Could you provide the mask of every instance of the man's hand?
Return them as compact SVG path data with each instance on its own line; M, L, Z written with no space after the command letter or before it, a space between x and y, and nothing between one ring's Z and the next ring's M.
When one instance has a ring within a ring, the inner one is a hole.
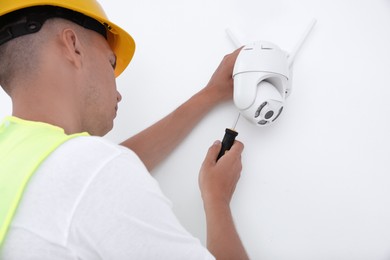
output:
M217 162L216 160L221 147L221 142L215 142L209 149L200 171L199 182L206 215L207 231L207 248L218 260L231 259L237 260L242 259L249 259L244 247L235 228L230 208L230 203L242 170L241 158L241 154L243 150L243 144L236 140L231 149L224 154Z
M236 59L242 48L237 49L233 52L224 56L224 57L210 79L203 91L209 92L209 95L217 100L217 103L225 101L232 99L233 95L233 79L232 75L234 66Z
M234 143L230 150L225 153L217 162L216 160L221 147L221 141L216 141L209 149L200 171L199 180L199 184L204 202L205 204L222 203L229 205L242 170L241 155L244 147L242 143L238 141Z

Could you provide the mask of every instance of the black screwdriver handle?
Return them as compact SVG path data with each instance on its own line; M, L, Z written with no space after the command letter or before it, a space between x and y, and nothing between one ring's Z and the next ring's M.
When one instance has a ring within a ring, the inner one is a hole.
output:
M234 142L236 137L238 134L238 132L228 128L225 129L225 134L222 141L222 146L217 158L217 162L225 153L225 152L231 148Z

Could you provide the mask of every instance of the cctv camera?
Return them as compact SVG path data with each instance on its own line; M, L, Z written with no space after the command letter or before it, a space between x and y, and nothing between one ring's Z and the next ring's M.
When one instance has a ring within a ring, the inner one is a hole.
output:
M291 53L287 53L273 43L264 41L257 41L244 46L241 50L236 60L233 71L234 88L233 99L236 106L244 117L258 126L266 126L271 124L277 120L281 114L283 110L286 98L290 95L292 84L292 68L295 57L306 38L317 21L313 19L299 42ZM226 30L228 34L237 47L241 46L236 37L232 34L230 30Z
M253 44L247 45L243 48L238 56L233 70L234 88L234 103L241 113L245 118L259 126L265 126L273 123L280 115L283 109L285 99L290 91L290 84L289 80L291 71L288 65L288 54L283 51L276 45L268 42L254 42Z

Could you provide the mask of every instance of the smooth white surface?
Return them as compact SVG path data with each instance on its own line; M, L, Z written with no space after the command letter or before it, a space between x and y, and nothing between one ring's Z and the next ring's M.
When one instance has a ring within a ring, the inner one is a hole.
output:
M282 0L265 1L245 0L183 1L175 0L165 1L149 0L127 3L117 0L100 0L110 18L132 34L137 44L134 60L117 82L123 97L114 130L106 137L112 140L120 141L146 127L167 114L204 86L224 55L234 49L224 29L230 28L243 43L261 40L273 42L285 50L291 50L312 18L317 18L317 23L295 60L294 68L293 91L287 101L284 113L276 123L267 128L255 127L242 118L238 124L239 139L246 145L243 157L244 170L231 205L238 230L251 258L267 260L358 259L376 260L390 258L390 89L389 85L390 53L390 0L296 0L292 1ZM232 101L213 110L163 164L154 172L166 195L173 201L176 214L190 232L205 242L205 225L202 204L197 183L198 171L207 150L214 140L222 138L226 127L230 127L237 114ZM0 111L3 115L10 105L4 96L0 96Z

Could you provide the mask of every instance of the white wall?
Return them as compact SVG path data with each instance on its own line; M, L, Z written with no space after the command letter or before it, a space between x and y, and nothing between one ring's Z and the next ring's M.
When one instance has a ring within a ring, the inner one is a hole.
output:
M125 2L116 0L100 0L110 18L134 36L137 46L135 57L125 73L118 78L118 85L123 97L114 130L106 136L117 143L148 126L171 111L204 86L224 55L234 49L224 31L228 27L235 31L243 43L259 40L270 41L289 51L313 17L317 19L317 24L296 59L294 70L293 91L278 122L267 128L259 128L242 119L238 124L239 138L245 145L242 176L233 199L232 208L239 233L252 259L286 260L339 259L390 259L390 105L388 101L390 90L388 80L390 65L390 0L293 0L256 1L252 0L200 0L194 1L172 0L165 1L149 0ZM222 105L210 113L175 151L154 173L166 195L172 200L177 217L191 233L205 243L205 222L197 181L199 167L208 148L214 140L222 138L226 127L230 127L236 116L237 111L231 102ZM0 97L0 116L10 113L10 103L3 93Z

